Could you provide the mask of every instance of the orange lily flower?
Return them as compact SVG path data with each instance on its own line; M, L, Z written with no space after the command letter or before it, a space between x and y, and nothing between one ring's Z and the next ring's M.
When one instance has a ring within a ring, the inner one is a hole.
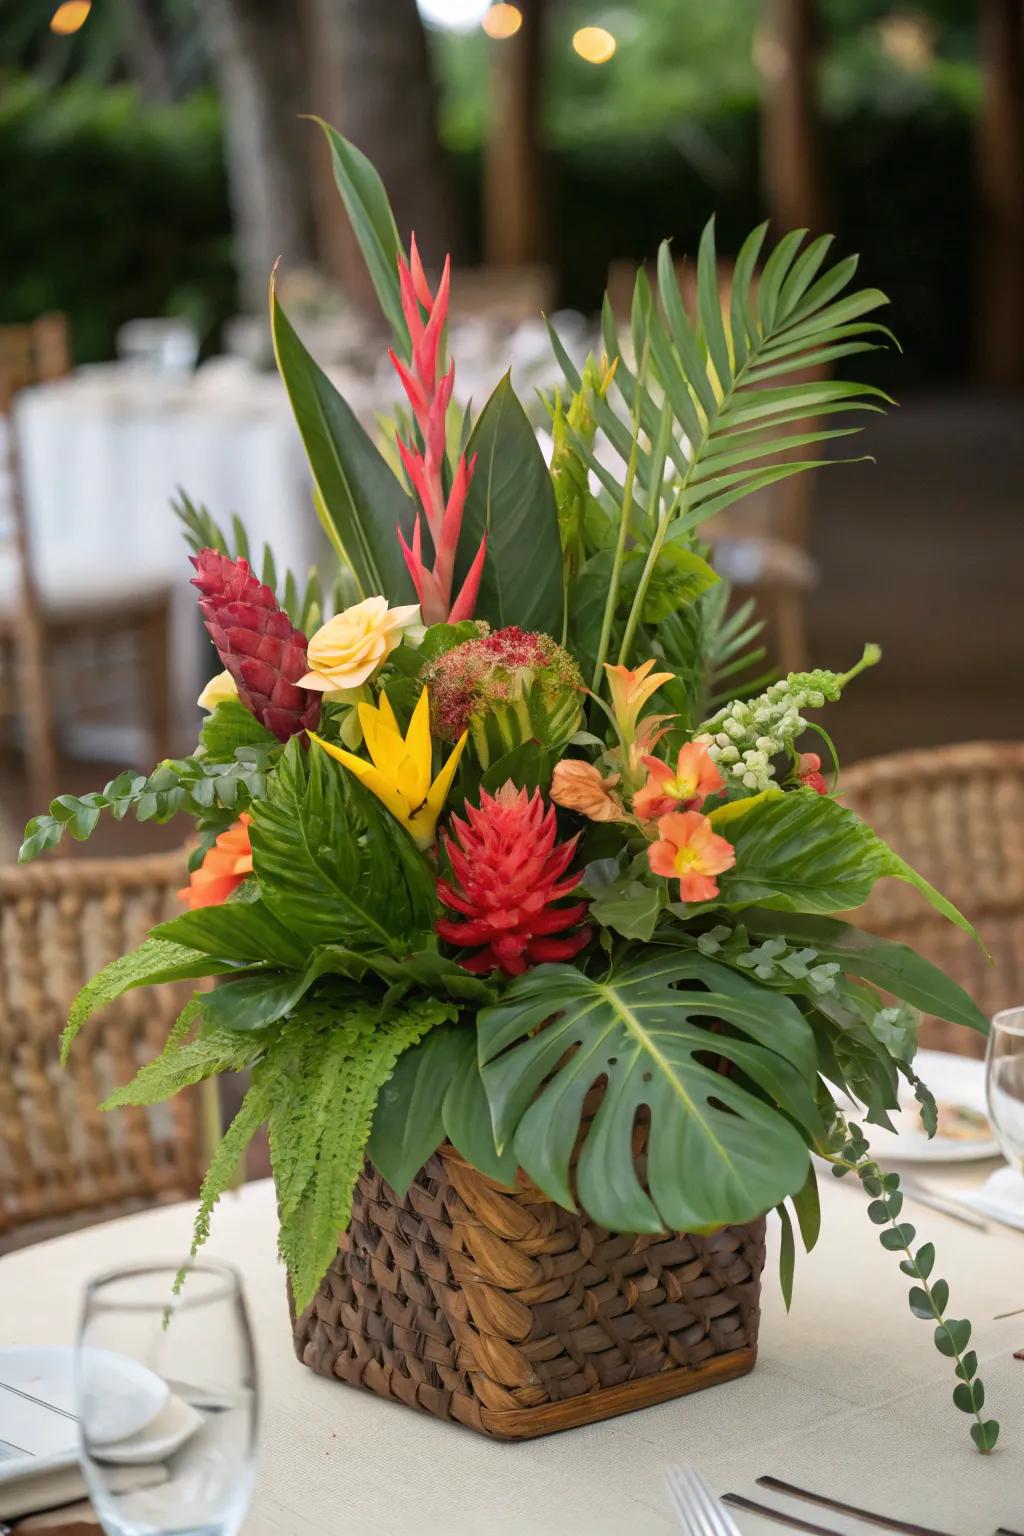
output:
M634 737L640 712L650 697L665 683L673 680L674 674L670 672L651 673L656 663L652 658L636 669L605 663L605 670L608 676L613 712L618 722L624 741L628 745Z
M223 903L231 894L253 871L253 858L248 828L252 818L244 812L237 822L218 836L214 844L207 852L201 865L191 873L188 886L177 892L178 897L193 910Z
M563 759L554 768L549 796L554 803L577 812L596 822L627 820L627 815L619 795L614 792L621 778L616 773L603 778L596 766L583 760Z
M694 903L712 899L720 893L715 876L733 867L735 863L735 852L728 840L713 832L711 820L693 809L664 815L658 819L659 840L648 847L648 859L652 872L670 879L678 879L680 901Z
M674 768L654 756L642 756L641 761L648 770L648 781L633 797L633 810L642 820L653 820L680 808L700 810L706 798L723 790L724 781L717 765L711 757L705 745L691 742L680 748Z

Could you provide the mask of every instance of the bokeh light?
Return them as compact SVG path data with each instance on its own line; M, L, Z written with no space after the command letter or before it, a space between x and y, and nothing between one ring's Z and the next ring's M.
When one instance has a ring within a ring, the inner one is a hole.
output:
M466 31L471 30L480 24L489 7L490 0L418 0L418 8L424 20L435 26L454 31Z
M497 0L485 13L481 22L484 31L490 38L502 40L512 37L521 28L523 20L522 13L516 5Z
M617 41L613 34L605 28L598 26L586 26L576 31L572 40L573 49L585 61L594 64L602 64L612 59L617 47Z
M84 24L90 13L92 0L65 0L54 12L49 23L51 31L60 35L70 35L78 31Z

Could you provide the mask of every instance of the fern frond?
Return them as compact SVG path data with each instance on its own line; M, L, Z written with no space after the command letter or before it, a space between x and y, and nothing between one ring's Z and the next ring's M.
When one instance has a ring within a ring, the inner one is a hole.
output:
M61 1038L61 1062L66 1064L71 1045L82 1027L97 1010L133 988L221 974L236 968L181 944L165 940L148 938L137 949L112 961L88 981L71 1003L67 1024Z
M304 1078L296 1078L297 1055L293 1043L274 1046L255 1070L254 1078L267 1085L272 1156L275 1178L282 1201L279 1247L290 1273L297 1309L307 1306L337 1250L338 1235L349 1223L353 1191L363 1165L377 1099L403 1051L415 1044L432 1027L455 1017L456 1008L430 999L406 1002L382 1021L377 1007L371 1003L326 1015L320 1003L311 1036L302 1052Z
M207 1028L190 1041L184 1041L183 1034L203 1012L202 998L194 998L184 1009L159 1056L143 1066L132 1080L115 1091L100 1107L104 1112L122 1107L151 1105L171 1097L183 1089L225 1072L243 1071L252 1066L264 1049L265 1039L257 1032L229 1031Z
M201 1187L199 1207L195 1219L190 1254L194 1258L209 1236L212 1213L222 1194L231 1187L235 1173L249 1144L267 1117L269 1109L268 1086L265 1082L258 1082L254 1079L239 1109L214 1154ZM174 1289L176 1295L185 1280L187 1271L183 1266L176 1279Z

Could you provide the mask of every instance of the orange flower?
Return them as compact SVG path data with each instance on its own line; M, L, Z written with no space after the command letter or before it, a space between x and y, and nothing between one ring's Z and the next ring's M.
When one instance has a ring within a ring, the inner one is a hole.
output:
M818 793L823 795L827 793L827 783L821 772L821 760L819 755L814 753L801 753L799 757L797 775L801 784L814 790Z
M611 775L604 779L594 764L581 760L563 759L555 766L550 791L550 799L559 805L577 812L596 822L606 822L626 819L626 812L621 800L614 790L619 781L619 775Z
M652 756L643 756L641 761L648 770L648 781L633 797L633 809L642 820L653 820L679 808L699 810L708 796L720 792L724 787L723 777L704 744L690 742L680 749L674 769L668 764Z
M217 837L215 843L207 852L200 867L191 873L188 887L177 892L179 898L193 910L223 903L253 870L253 860L248 828L252 818L244 812L237 822Z
M656 874L679 880L680 901L697 902L711 899L719 894L718 883L713 877L731 868L735 863L735 852L728 840L714 833L710 819L693 810L662 815L658 821L659 840L648 847L648 857L651 869Z
M650 673L656 661L652 658L635 670L621 665L605 664L611 694L612 708L627 745L632 741L640 712L648 700L664 683L672 681L674 674L670 672Z

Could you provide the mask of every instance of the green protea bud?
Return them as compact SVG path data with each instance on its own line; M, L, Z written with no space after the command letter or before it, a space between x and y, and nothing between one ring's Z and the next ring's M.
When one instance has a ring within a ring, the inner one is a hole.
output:
M467 729L482 768L521 744L533 740L552 753L561 751L578 729L582 717L583 679L573 658L549 636L510 626L454 647L428 664L421 676L430 691L433 729L444 741L456 741Z

